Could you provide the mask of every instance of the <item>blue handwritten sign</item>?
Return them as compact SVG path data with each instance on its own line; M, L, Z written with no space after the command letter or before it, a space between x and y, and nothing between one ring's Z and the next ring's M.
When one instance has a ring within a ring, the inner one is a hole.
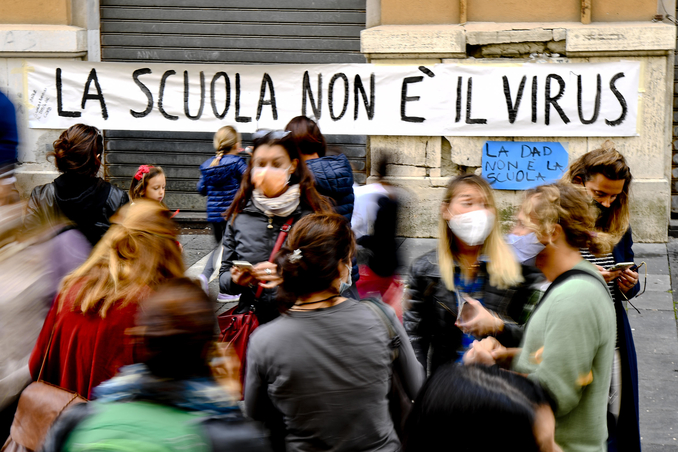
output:
M564 147L558 142L522 142L488 141L483 145L482 164L482 175L494 189L503 190L526 190L540 185L552 183L560 179L568 166L568 154Z

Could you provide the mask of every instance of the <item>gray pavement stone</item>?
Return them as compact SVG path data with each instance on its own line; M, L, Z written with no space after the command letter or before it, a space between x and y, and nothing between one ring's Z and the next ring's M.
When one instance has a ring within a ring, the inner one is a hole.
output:
M635 255L652 256L661 257L666 256L666 243L633 243L633 250Z
M643 452L678 452L678 444L675 445L676 441L671 441L675 444L657 444L647 443L643 441Z
M676 325L675 318L671 312L662 311L656 310L640 309L640 314L630 308L627 313L631 326L634 330L634 338L638 336L644 336L658 338L671 338L676 339ZM678 339L675 345L678 354Z
M631 303L640 310L654 310L673 311L673 294L668 291L654 291L650 292L646 292L639 297L631 300ZM628 310L629 312L633 310L629 305Z
M646 262L648 275L652 274L665 275L669 275L669 265L668 260L666 254L662 257L654 257L642 256L636 255L634 260L636 264L640 264L642 262ZM646 268L642 267L639 272L642 278L645 272L645 269Z
M645 261L648 266L647 291L632 303L641 311L640 315L629 306L628 315L633 332L638 361L639 377L640 421L643 452L666 451L678 452L678 415L678 333L674 308L675 295L678 283L678 241L673 240L667 244L634 244L635 262Z
M179 235L178 240L184 248L183 256L186 268L189 268L210 252L216 247L216 242L212 234L206 234L184 233Z
M669 290L671 290L670 275L663 275L649 274L647 277L647 282L646 291L657 291L666 292ZM644 279L644 275L640 275L642 282Z

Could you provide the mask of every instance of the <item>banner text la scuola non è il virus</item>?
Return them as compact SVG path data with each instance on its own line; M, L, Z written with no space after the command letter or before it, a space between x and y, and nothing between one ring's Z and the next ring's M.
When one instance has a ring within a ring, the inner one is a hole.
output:
M111 63L53 60L27 60L25 68L28 74L27 100L30 128L64 129L80 121L107 130L154 130L215 132L222 125L234 125L240 132L252 132L259 128L282 129L294 116L305 115L318 121L323 133L355 135L476 136L636 136L640 63L627 61L613 63L559 64L439 64L427 66L384 66L368 64L290 65L221 65Z

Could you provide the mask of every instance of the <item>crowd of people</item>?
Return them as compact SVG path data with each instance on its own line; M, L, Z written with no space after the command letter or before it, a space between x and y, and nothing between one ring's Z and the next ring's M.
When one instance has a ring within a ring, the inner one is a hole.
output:
M165 204L165 189L173 184L159 166L141 165L125 191L99 178L104 138L96 128L78 123L61 134L51 155L61 175L53 182L33 189L25 209L12 190L0 191L0 285L0 440L32 450L59 451L93 450L412 451L512 449L530 451L640 451L636 353L624 303L640 292L629 219L629 193L632 177L626 161L609 140L571 163L562 180L526 191L511 232L503 233L491 186L480 175L464 174L451 178L440 201L437 248L414 260L404 281L400 276L396 239L400 190L387 182L387 161L377 162L374 184L355 186L351 164L344 154L332 155L315 121L297 116L283 131L261 130L252 135L253 146L245 150L236 128L225 126L214 135L215 155L201 165L197 191L207 197L207 217L218 243L196 281L187 279L174 214ZM229 344L219 343L221 333L207 284L218 266L218 301L237 302L231 316L252 314L259 325L247 339L246 359L239 361ZM73 395L50 416L56 390ZM33 424L24 420L42 410L42 430L26 432ZM12 160L1 168L11 172Z

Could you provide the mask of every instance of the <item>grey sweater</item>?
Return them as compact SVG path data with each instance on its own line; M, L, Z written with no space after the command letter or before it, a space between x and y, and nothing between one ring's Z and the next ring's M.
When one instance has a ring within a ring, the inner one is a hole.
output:
M368 307L357 301L350 299L329 308L303 312L291 312L257 329L250 338L247 360L247 376L245 388L246 413L255 419L265 420L269 414L271 404L281 413L287 430L286 443L288 451L398 451L400 446L388 409L388 396L393 366L398 372L408 394L413 400L424 381L424 371L415 356L406 334L394 313L390 312L390 317L401 339L400 356L393 365L388 333L383 321Z

